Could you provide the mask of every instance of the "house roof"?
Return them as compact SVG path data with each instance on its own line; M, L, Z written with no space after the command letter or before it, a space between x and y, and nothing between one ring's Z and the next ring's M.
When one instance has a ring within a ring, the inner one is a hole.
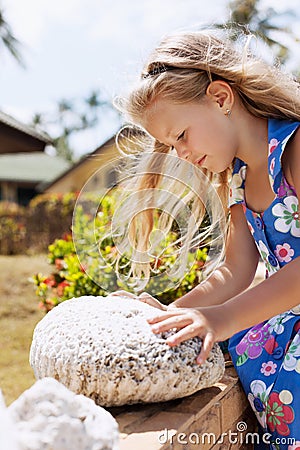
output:
M2 111L0 111L0 122L8 126L24 133L33 137L38 140L43 142L46 144L51 144L54 142L53 141L47 133L40 131L36 130L34 127L27 125L24 124L18 121L18 120L7 114Z
M45 185L44 183L38 187L42 190L48 189L57 182L61 180L72 172L80 166L86 163L86 161L93 157L93 156L102 152L106 150L106 148L116 143L116 139L117 133L115 133L112 137L108 139L102 144L93 151L86 154L76 163L71 166L64 172L59 175L54 179L50 182ZM134 136L139 136L139 133L143 133L137 128L130 128L126 129L126 124L123 129L123 136L132 134Z
M65 172L71 164L61 158L55 156L51 156L42 152L33 152L31 153L22 153L6 154L0 155L0 181L31 182L37 183L42 182L50 182L60 174Z

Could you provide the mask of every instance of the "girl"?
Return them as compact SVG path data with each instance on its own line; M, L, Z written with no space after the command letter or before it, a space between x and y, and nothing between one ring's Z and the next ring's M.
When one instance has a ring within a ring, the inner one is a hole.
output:
M151 56L139 83L127 99L126 109L132 120L142 126L154 139L154 152L167 153L175 149L179 157L199 167L216 185L221 197L229 200L229 224L224 261L210 277L187 294L166 307L153 298L145 296L143 300L163 310L150 321L154 332L158 333L176 328L177 332L167 340L171 347L198 335L204 343L197 361L200 365L207 357L214 343L230 338L229 349L238 374L263 432L270 433L272 443L264 448L289 448L279 439L290 437L300 441L299 385L300 381L300 296L300 226L298 204L300 189L300 110L299 87L297 82L252 56L247 49L239 51L232 44L209 33L193 32L166 37ZM247 290L255 274L260 255L266 266L266 280L254 287ZM159 178L146 173L139 187L157 187ZM151 231L151 226L147 227L145 242ZM223 200L225 211L228 204Z

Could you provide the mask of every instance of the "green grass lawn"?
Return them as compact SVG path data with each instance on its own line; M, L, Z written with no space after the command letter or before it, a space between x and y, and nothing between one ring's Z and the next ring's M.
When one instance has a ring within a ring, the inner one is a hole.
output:
M46 274L50 272L50 265L48 265L46 255L28 256L0 256L0 388L4 394L5 400L7 405L17 398L23 391L31 386L35 381L33 373L28 361L33 330L37 322L44 316L44 312L38 309L38 300L34 292L34 285L27 280L33 274L39 272Z

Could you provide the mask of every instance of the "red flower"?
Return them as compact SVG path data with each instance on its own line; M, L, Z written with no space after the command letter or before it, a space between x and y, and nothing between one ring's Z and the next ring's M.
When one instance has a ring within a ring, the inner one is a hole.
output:
M277 431L277 433L283 436L287 436L290 434L290 430L287 424L293 423L294 419L294 413L293 408L282 403L279 397L279 393L274 392L270 394L266 407L267 419L267 423L271 432Z
M54 307L55 305L55 301L50 298L45 299L44 308L46 311L47 312L51 311Z
M57 269L57 270L61 270L65 268L65 266L64 259L56 258L55 261L55 265Z
M70 286L70 283L64 280L64 281L58 284L57 289L57 293L60 297L61 296L64 294L64 290L66 286Z
M47 286L52 287L56 286L56 282L54 277L55 276L51 275L43 281Z
M72 236L71 233L67 233L67 232L62 235L62 239L66 241L70 241L72 240Z

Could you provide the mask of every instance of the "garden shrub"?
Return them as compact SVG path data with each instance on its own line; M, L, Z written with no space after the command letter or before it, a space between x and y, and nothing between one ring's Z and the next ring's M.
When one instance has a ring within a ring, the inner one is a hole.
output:
M14 254L23 253L26 241L26 224L25 209L21 206L16 203L12 202L4 201L0 201L0 254L5 255L10 255Z
M36 287L36 293L40 301L40 307L47 311L62 302L73 297L78 297L86 295L99 295L104 296L113 291L120 289L129 289L116 277L114 263L117 249L111 237L105 233L112 219L115 203L114 193L102 199L100 209L95 212L95 205L99 200L90 196L82 203L75 207L73 227L73 240L71 234L67 234L61 239L56 239L49 247L48 259L53 268L51 274L47 277L41 274L34 275L32 279ZM163 304L168 304L189 291L202 280L202 269L207 257L207 249L194 249L190 254L190 270L175 289L164 290L162 281L164 272L175 263L176 255L166 252L159 260L159 264L156 263L156 274L162 274L162 277L150 279L149 285L144 290L151 292L159 292L155 295ZM128 272L129 262L128 257L124 256L121 260L121 265L125 278ZM173 230L168 236L163 244L167 246L177 239Z
M65 232L70 232L71 228L73 212L78 193L67 193L65 194L41 194L32 199L30 203L24 208L16 203L4 201L0 202L0 254L7 255L46 252L49 244L61 236Z

